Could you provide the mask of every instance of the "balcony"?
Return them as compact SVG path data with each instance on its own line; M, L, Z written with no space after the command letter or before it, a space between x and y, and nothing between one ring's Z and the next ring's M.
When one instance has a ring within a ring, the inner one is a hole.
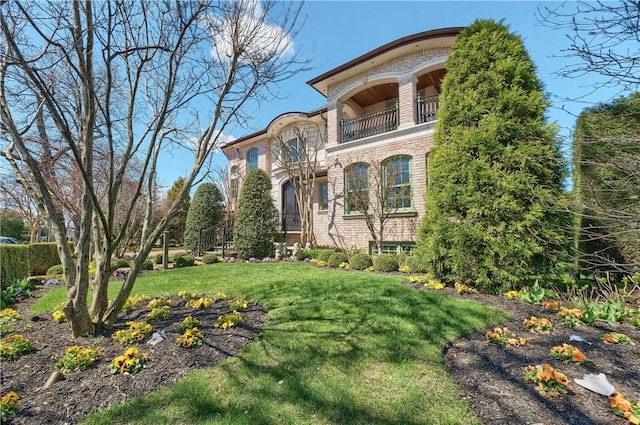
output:
M437 111L439 107L439 96L423 97L418 96L416 100L417 120L418 124L434 121L437 119Z
M371 113L354 119L341 121L342 135L342 142L346 142L394 130L398 128L399 120L398 105Z

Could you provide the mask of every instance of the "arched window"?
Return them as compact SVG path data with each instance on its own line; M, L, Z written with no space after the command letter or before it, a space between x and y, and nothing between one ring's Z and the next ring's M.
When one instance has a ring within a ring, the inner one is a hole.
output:
M251 171L258 168L258 148L254 147L247 152L246 161L246 168L247 172Z
M345 213L350 214L350 213L365 212L369 209L369 165L363 162L359 162L346 167L344 172L345 200Z
M412 157L404 155L397 155L389 158L383 161L382 165L383 173L383 183L385 186L381 192L385 195L387 207L398 210L401 209L409 209L413 207L412 202L411 175L411 163Z

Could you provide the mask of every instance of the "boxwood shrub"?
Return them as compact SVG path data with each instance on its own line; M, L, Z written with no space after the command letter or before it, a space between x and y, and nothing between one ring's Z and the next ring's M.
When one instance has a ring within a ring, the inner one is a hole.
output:
M316 257L317 260L320 261L328 262L329 257L334 253L337 252L333 249L320 249Z
M397 271L399 267L397 259L395 255L391 254L381 254L374 257L373 262L373 266L375 271L384 272L393 272Z
M340 252L334 252L328 257L327 264L331 267L338 267L343 263L348 261L348 257L347 257L346 253Z
M194 258L185 253L186 254L180 255L176 260L174 257L174 262L177 268L178 267L183 267L194 266L195 262Z
M143 270L147 271L154 270L154 263L151 259L148 258L143 262L142 269Z
M56 264L58 265L51 266L46 272L46 276L47 278L60 277L64 274L64 272L62 264Z
M373 261L370 255L365 253L355 254L351 259L349 263L350 263L350 268L356 270L364 270L372 266L373 266Z
M219 258L216 254L210 253L202 256L202 262L205 264L214 264L219 262Z

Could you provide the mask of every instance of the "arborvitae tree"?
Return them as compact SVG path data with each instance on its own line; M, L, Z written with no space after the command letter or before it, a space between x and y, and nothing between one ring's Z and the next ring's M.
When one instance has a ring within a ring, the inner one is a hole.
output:
M235 217L234 230L234 243L237 254L240 258L263 258L271 255L274 249L273 242L277 233L278 221L278 212L271 196L272 185L267 174L262 169L255 169L247 174L241 192Z
M212 183L203 183L198 186L195 193L187 214L186 219L184 237L184 242L185 250L193 252L197 250L198 238L198 234L199 230L207 229L221 222L223 217L224 201L222 194L216 185Z
M426 212L418 234L417 255L433 276L447 282L461 281L494 291L507 288L518 288L549 276L559 264L566 241L563 225L568 218L556 204L563 199L561 183L565 175L563 163L555 135L557 129L545 121L544 113L549 104L543 92L541 81L535 76L535 67L524 47L520 36L509 33L508 27L490 20L478 20L461 32L448 61L448 71L443 81L434 150L430 153L429 172L431 183L427 191Z
M176 216L171 220L167 226L167 229L170 233L170 238L181 242L184 240L185 226L188 212L190 208L190 197L188 194L180 203L180 209ZM177 198L185 185L185 180L181 177L179 177L168 191L165 209L168 210Z
M574 193L576 206L576 233L575 254L582 271L619 272L629 274L640 270L640 92L630 96L617 99L611 103L584 110L577 121L573 144Z

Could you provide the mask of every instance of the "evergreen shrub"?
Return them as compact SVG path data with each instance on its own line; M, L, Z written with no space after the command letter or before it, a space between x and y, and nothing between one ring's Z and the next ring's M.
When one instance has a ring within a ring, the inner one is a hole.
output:
M181 267L185 267L194 266L195 262L194 258L186 254L180 256L176 259L174 259L174 260L176 267L180 268Z
M28 245L18 245L4 244L0 246L0 282L3 286L16 280L20 280L29 276L30 272L29 249Z
M150 259L145 259L142 266L142 270L149 271L154 270L154 262Z
M372 266L373 266L373 261L370 255L365 253L360 253L354 255L349 262L351 269L358 270L364 270Z
M327 260L327 264L331 267L337 268L338 267L343 263L348 262L348 258L346 253L340 252L334 252L329 256Z
M212 183L203 183L198 186L191 202L189 208L186 218L184 236L184 246L186 250L193 252L198 251L198 235L199 231L210 228L218 224L222 221L224 208L224 200L220 191L216 185Z
M29 257L31 269L30 271L31 275L37 276L44 275L50 267L60 263L60 258L58 252L56 242L47 242L45 243L33 243L28 245L29 249Z
M316 257L317 260L320 261L328 262L329 257L336 252L334 249L320 249Z
M62 264L57 264L55 265L50 267L46 272L46 277L49 278L58 277L63 276L64 272Z
M384 272L393 272L397 271L399 267L397 259L395 255L391 254L381 254L373 257L373 266L375 271Z
M254 258L259 259L272 256L274 249L274 241L278 234L279 215L271 195L272 184L268 175L262 169L256 169L249 172L246 176L238 202L234 226L234 244L238 257L243 259Z
M202 257L202 262L205 264L214 264L219 262L219 257L215 254L210 253L203 256Z

